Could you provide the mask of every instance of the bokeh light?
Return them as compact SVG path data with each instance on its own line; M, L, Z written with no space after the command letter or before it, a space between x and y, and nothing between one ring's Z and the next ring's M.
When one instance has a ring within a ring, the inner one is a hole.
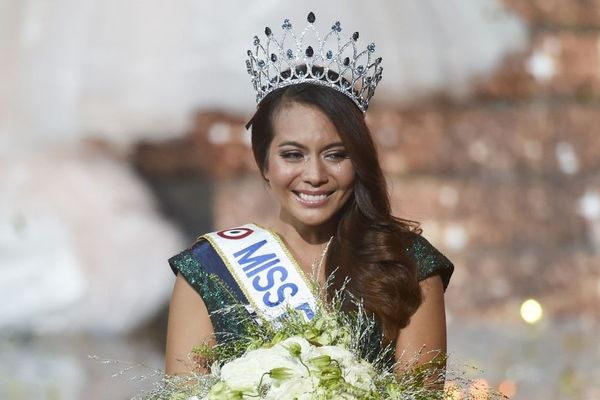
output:
M542 318L543 314L543 309L540 303L534 299L528 299L522 303L520 310L521 318L526 322L532 324L536 323Z
M507 379L501 382L498 387L498 391L505 396L509 398L513 398L516 394L517 390L517 386L516 383L511 380Z

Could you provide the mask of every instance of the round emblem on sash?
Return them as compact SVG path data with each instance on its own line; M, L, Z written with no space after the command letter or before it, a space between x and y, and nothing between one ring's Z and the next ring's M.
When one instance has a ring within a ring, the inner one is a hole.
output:
M225 239L230 239L235 240L242 239L248 236L254 232L252 229L241 227L237 228L235 228L221 231L217 232L217 235Z

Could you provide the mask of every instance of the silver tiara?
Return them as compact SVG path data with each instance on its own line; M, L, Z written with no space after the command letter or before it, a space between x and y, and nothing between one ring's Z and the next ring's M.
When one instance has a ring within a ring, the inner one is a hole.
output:
M266 42L264 43L255 35L254 40L255 51L248 50L246 64L253 85L257 93L256 100L258 104L268 94L278 88L301 83L310 83L323 85L339 91L348 96L364 113L382 76L381 57L374 59L375 43L370 43L365 50L358 52L356 43L360 34L355 31L347 42L343 43L340 33L342 29L339 21L335 22L323 39L314 25L315 16L312 11L307 16L308 26L298 35L292 31L292 25L288 18L282 24L283 34L281 38L276 39L270 27L265 27ZM312 31L317 43L310 43L305 36Z

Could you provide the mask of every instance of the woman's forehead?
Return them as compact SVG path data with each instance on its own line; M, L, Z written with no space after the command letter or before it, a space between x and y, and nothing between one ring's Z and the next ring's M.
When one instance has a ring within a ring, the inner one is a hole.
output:
M316 107L297 103L291 103L279 110L273 122L274 134L274 142L279 143L289 141L293 141L301 143L311 144L327 142L342 142L341 138L335 126L325 114Z

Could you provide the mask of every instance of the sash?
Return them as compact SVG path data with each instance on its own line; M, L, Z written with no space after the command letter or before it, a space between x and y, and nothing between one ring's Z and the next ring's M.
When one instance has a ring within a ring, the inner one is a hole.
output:
M316 301L305 276L279 237L268 230L253 224L247 224L240 227L216 232L208 233L202 236L210 243L221 259L255 312L270 320L275 320L286 314L289 308L301 310L306 319L310 320L314 316L316 308Z

